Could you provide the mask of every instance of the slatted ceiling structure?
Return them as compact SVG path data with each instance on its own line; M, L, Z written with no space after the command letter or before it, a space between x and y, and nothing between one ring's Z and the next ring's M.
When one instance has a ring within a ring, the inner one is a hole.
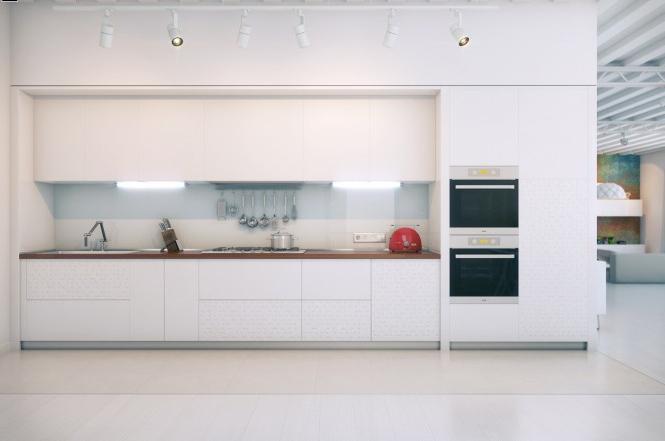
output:
M643 154L665 149L665 0L599 0L598 34L598 154Z

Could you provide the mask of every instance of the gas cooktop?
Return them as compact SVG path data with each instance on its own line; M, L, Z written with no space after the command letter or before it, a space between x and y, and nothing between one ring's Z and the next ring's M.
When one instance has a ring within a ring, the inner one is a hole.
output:
M304 253L307 251L296 247L286 250L276 250L269 247L219 247L203 251L203 253L225 253L229 254L234 253Z

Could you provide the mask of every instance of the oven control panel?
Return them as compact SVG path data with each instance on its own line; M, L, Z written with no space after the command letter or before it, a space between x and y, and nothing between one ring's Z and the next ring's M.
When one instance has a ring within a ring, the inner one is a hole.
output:
M450 248L485 248L489 249L493 248L497 249L506 248L518 248L519 245L518 235L450 235Z
M501 237L468 237L468 245L473 246L485 246L496 247L501 245Z

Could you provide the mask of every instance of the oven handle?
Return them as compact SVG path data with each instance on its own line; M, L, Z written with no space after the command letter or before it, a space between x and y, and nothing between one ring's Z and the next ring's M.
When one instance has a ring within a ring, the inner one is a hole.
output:
M455 185L455 189L461 189L459 190L470 189L488 189L492 190L497 189L510 189L514 190L516 185L463 185L459 184L461 185Z
M516 255L512 254L499 254L495 255L487 254L456 254L454 258L461 259L514 259Z

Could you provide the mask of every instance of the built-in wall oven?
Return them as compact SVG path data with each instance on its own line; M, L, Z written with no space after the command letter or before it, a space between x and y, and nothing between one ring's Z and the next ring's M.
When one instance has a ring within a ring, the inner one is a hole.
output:
M450 194L450 233L467 235L480 234L518 234L518 186L517 167L451 167Z
M451 236L450 261L450 295L451 303L518 303L518 283L519 249L517 236Z

